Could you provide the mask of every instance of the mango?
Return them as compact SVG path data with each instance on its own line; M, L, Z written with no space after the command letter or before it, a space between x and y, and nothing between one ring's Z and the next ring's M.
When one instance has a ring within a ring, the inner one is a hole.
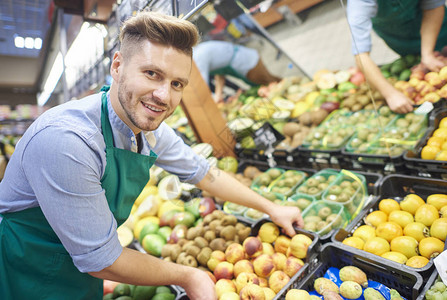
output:
M335 283L328 279L322 277L318 277L314 282L314 287L317 292L321 295L328 291L333 291L337 293L339 293L339 289L337 285Z
M357 282L351 281L344 281L340 286L340 294L344 297L348 299L355 299L359 298L362 294L362 287Z
M343 299L337 292L333 291L325 291L323 295L324 299L325 300L343 300Z
M378 291L372 288L368 288L364 290L363 297L364 295L365 300L386 300L386 298Z
M346 266L341 269L340 270L339 274L340 278L343 282L346 281L352 281L357 283L363 287L363 288L367 288L368 287L368 283L366 274L360 269L354 266Z

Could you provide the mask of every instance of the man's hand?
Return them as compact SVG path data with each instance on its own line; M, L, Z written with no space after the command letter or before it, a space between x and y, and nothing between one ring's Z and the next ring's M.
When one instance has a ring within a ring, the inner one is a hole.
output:
M217 295L216 295L214 282L211 279L205 272L196 268L191 268L191 272L189 274L187 283L183 287L188 295L189 299L200 300L213 300L217 299Z
M443 68L445 65L441 60L436 57L435 57L433 53L429 54L431 55L426 55L421 57L421 61L426 67L432 71L437 72L439 72L441 68Z
M291 237L295 235L296 233L293 225L297 225L300 229L304 227L304 222L301 213L300 209L296 207L276 205L274 209L270 214L272 221L284 229L285 233Z
M397 113L404 114L408 113L412 111L413 111L412 101L402 93L396 90L391 94L391 95L386 98L388 105L392 111Z

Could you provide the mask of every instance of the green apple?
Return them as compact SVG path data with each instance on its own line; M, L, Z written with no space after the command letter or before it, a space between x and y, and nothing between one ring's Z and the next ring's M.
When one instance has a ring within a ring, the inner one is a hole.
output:
M145 251L150 254L159 257L161 256L161 252L162 248L166 243L165 239L161 235L155 234L148 234L143 238L142 242L142 246Z
M157 233L166 239L164 240L167 241L170 236L172 232L172 231L171 227L167 226L164 226L160 228Z
M238 168L238 163L237 159L231 156L226 156L228 157L224 157L218 161L218 168L225 171L233 173L236 173Z

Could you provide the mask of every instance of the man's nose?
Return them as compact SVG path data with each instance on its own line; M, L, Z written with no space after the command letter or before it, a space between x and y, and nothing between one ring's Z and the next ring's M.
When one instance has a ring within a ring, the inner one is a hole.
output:
M156 88L153 93L153 96L160 101L164 103L167 103L169 99L170 95L171 88L170 83L168 83L162 82L164 83L160 83Z

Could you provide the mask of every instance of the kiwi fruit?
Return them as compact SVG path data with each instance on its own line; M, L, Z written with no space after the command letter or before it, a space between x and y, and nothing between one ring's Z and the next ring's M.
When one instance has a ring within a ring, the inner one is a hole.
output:
M189 228L186 234L186 239L189 240L193 240L198 236L200 235L200 229L196 227L193 227Z
M227 241L233 241L235 236L236 236L236 229L234 226L230 225L226 226L221 230L220 235L223 238Z
M201 249L202 248L207 247L209 243L208 242L204 237L200 236L199 236L194 239L194 244Z
M184 265L192 267L197 267L198 265L197 260L192 255L188 255L184 258L183 263Z
M166 261L170 262L174 262L169 256L168 257L164 257L163 260Z
M340 215L336 214L331 214L326 218L326 222L330 224L333 229L339 228L342 224L342 217Z
M194 256L192 257L197 257L197 256L200 252L200 248L195 245L191 245L185 249L185 252L189 255Z
M221 225L220 225L215 228L215 232L216 236L220 236L221 232L225 227Z
M237 234L239 238L239 241L243 241L249 236L251 232L251 228L247 227L246 227L243 229L239 230Z
M220 219L222 218L226 215L225 212L224 212L220 210L215 210L211 213L216 219Z
M182 238L178 240L177 245L180 245L178 246L183 247L183 245L187 243L188 241L187 239L183 238Z
M316 224L318 223L314 222L305 222L304 230L311 231L316 231Z
M236 230L238 231L244 229L246 226L243 224L239 222L235 225Z
M321 222L317 222L316 225L316 230L319 231L320 231L325 228L328 224L328 223L324 221L319 221Z
M302 210L303 210L309 206L312 202L310 200L303 198L299 198L296 202L297 206Z
M206 215L203 219L203 224L206 225L208 224L215 219L214 216L215 215L210 214Z
M209 230L205 232L204 237L208 242L210 242L216 238L216 235L214 231L210 230Z
M186 251L187 248L193 245L194 245L194 241L189 241L182 246L182 251Z
M183 262L187 255L185 252L181 252L177 257L176 262L178 264L183 264Z
M220 219L216 219L212 221L209 225L210 230L214 230L219 226L221 226L221 221Z
M332 213L332 210L328 207L323 207L319 210L318 215L319 217L324 220L325 219Z
M233 215L227 215L223 217L221 221L221 225L223 226L232 225L236 225L237 221L237 218Z
M213 251L218 250L223 251L223 253L226 249L225 245L226 241L222 238L216 238L210 242L209 246Z
M176 261L176 260L178 256L181 252L182 251L180 246L176 244L174 244L170 252L170 257L172 261Z
M161 250L161 256L164 258L170 256L172 249L173 244L167 244L163 245L163 246Z
M207 263L211 255L212 251L212 249L208 247L204 247L196 257L197 257L197 261L198 261L200 265L205 266L207 266Z
M304 218L304 222L306 223L310 222L314 222L316 223L322 221L322 219L318 216L307 216Z

